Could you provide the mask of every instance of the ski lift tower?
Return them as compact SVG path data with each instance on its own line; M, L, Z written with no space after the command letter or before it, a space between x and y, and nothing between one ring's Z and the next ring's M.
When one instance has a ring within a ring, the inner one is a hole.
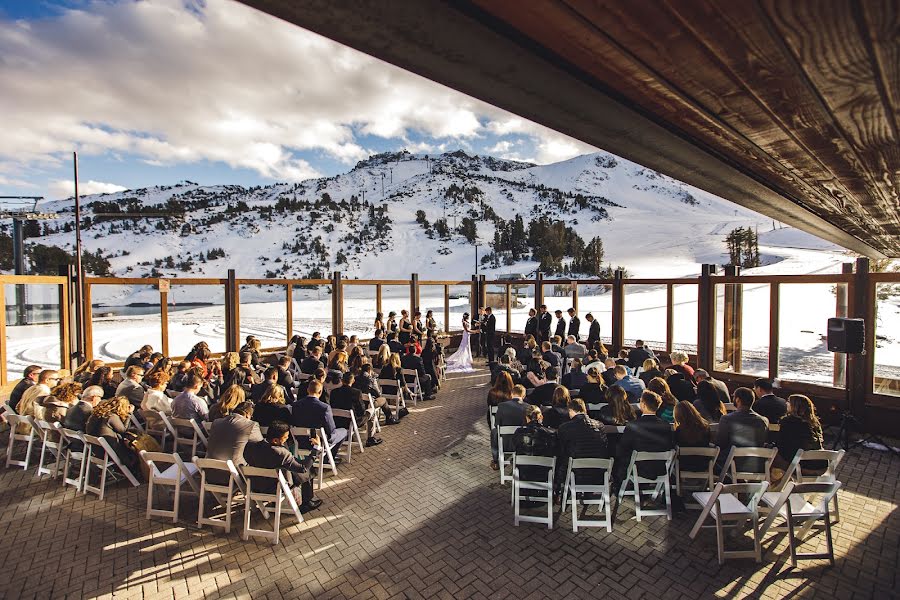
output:
M13 244L14 274L19 275L25 275L25 267L24 225L26 221L57 219L58 215L54 213L46 213L38 211L38 203L44 199L40 196L0 196L0 219L13 219ZM16 309L16 325L27 325L26 310L25 285L15 285Z

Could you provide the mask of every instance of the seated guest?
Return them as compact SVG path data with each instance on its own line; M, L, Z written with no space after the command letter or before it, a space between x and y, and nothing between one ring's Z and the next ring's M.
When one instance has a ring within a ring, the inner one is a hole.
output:
M677 372L682 373L687 381L689 381L692 385L696 385L694 374L694 370L688 363L689 358L687 354L681 351L674 351L670 353L670 359L672 363L671 368Z
M376 352L385 344L384 335L384 331L379 329L380 330L376 330L375 335L370 341L368 345L368 349L372 352Z
M629 398L629 402L633 403L637 403L642 393L645 389L643 381L629 374L627 368L623 365L616 365L614 372L615 382L613 385L621 387L625 390Z
M250 387L258 381L256 377L252 376L241 366L237 366L230 370L228 374L224 375L221 389L226 389L233 385Z
M562 344L563 339L561 335L555 335L550 339L551 345L551 351L555 353L559 356L561 364L563 363L563 358L565 358L565 353Z
M102 366L96 370L90 380L89 384L99 386L104 389L104 398L110 398L114 396L117 388L117 386L113 381L113 371L111 367L107 366Z
M720 399L719 393L713 384L708 380L700 380L697 389L697 400L693 401L693 406L706 421L717 423L722 416L726 414L726 408Z
M377 380L374 375L371 363L364 363L361 368L360 373L355 379L353 386L363 394L368 394L372 399L377 410L381 410L385 417L385 424L389 426L398 422L393 416L387 404L386 399L382 397L382 392Z
M213 422L217 420L228 416L235 408L246 400L246 394L244 390L241 386L232 385L225 389L217 402L209 409L208 420Z
M646 387L654 377L664 377L663 372L658 368L658 364L656 358L647 358L642 365L642 371L639 376L639 377L644 383Z
M37 384L29 387L22 396L20 400L17 404L17 411L20 415L40 418L41 404L43 399L51 395L51 388L57 386L61 378L56 370L46 369L39 373ZM31 430L31 426L26 423L20 423L18 427L17 432L21 434L26 434Z
M618 357L615 361L617 365L628 366L629 355L629 351L626 349L621 349L618 354ZM628 371L631 372L631 370L629 367Z
M546 375L546 370L549 365L538 358L533 358L528 368L524 383L526 387L537 388L549 382L555 383L555 381L549 381Z
M404 348L403 344L397 339L397 333L392 332L387 335L387 344L391 352L399 354L403 352Z
M140 405L143 417L146 422L147 428L156 431L164 430L165 426L158 413L161 412L167 415L171 414L172 410L172 400L165 392L169 380L168 376L165 372L157 371L144 380L150 387L145 393Z
M402 369L400 355L396 353L392 353L387 363L380 370L378 378L382 380L402 380Z
M501 427L514 426L519 427L525 425L525 415L526 405L524 401L525 395L525 388L520 385L514 385L509 399L499 403L495 420L496 426ZM499 469L498 457L499 453L497 434L498 430L495 428L491 433L492 460L491 468L495 470ZM513 436L503 436L504 448L508 450L513 449Z
M605 395L606 387L602 384L599 372L596 368L591 368L587 370L586 383L582 384L579 390L578 397L582 399L586 404L597 404L605 402Z
M694 385L691 381L684 373L676 371L673 369L666 369L666 381L675 397L680 401L684 401L693 402L696 398L696 389Z
M625 424L638 418L638 414L633 405L628 402L628 396L624 389L618 386L614 386L606 389L606 405L600 411L599 418L606 425L624 426Z
M324 346L324 342L321 338L320 332L316 331L312 335L307 345L307 354L311 354L314 347L319 346Z
M118 457L133 474L138 474L137 468L139 464L138 456L126 443L125 435L130 415L134 407L125 396L114 396L99 403L94 407L85 427L85 434L105 439Z
M551 405L543 410L543 422L544 426L554 429L558 429L561 424L566 422L571 418L568 409L568 404L571 398L568 390L562 386L556 386L551 399Z
M152 355L153 351L152 346L148 345L144 345L138 350L128 356L124 363L123 370L133 365L143 366L147 359Z
M391 350L389 346L385 342L379 349L377 354L372 361L374 369L379 370L381 369L390 362Z
M128 367L125 371L123 380L118 386L115 393L116 396L126 396L135 407L140 407L144 396L145 391L141 383L144 376L144 367L137 365L133 365Z
M521 373L525 370L517 355L516 349L510 346L502 353L509 358L509 366L519 375L513 374L514 380L521 377ZM501 360L501 366L503 363L502 358Z
M348 363L349 355L340 347L347 345L343 342L338 342L338 347L329 357L327 369L331 371L335 371L341 374L349 370Z
M94 359L80 364L73 373L73 379L86 387L89 383L90 379L93 374L99 367L104 366L104 361L98 359ZM36 367L38 372L40 371L40 367L33 365L25 370ZM11 406L15 408L14 404L10 401ZM11 399L15 397L12 394Z
M89 386L82 391L80 401L71 406L67 412L63 421L63 426L68 429L83 432L85 429L87 421L93 410L102 399L103 391L99 386Z
M292 358L284 356L279 359L277 367L278 371L277 383L285 389L286 395L288 402L293 402L293 397L294 379L290 369L292 362Z
M322 346L314 345L307 357L301 362L300 366L301 372L311 375L318 369L326 366L323 360L323 351Z
M674 423L674 409L679 400L675 397L664 379L657 377L650 381L648 389L658 394L662 400L662 404L658 413L659 417L669 423Z
M435 396L432 387L432 382L431 378L425 371L424 364L420 355L417 354L414 346L409 346L406 350L406 355L402 358L401 363L402 370L403 369L416 371L422 391L425 400L432 400Z
M588 382L587 375L582 370L582 364L579 358L573 359L571 368L567 374L562 377L562 385L571 390L580 390L582 386Z
M558 488L562 488L567 471L569 458L606 458L610 457L607 437L603 428L603 424L589 417L584 402L579 399L570 399L567 404L568 420L560 424L558 431L559 455L556 481ZM602 485L602 475L594 470L582 472L576 469L575 473L577 484Z
M354 375L358 375L361 367L364 362L368 360L364 352L362 347L358 345L354 345L349 354L347 365L350 372L354 373Z
M333 390L330 396L330 404L333 409L352 410L357 421L357 426L361 429L366 428L366 441L365 446L369 447L381 444L383 440L375 435L374 430L376 415L375 410L363 402L361 391L353 387L355 378L352 372L348 371L342 375L342 386ZM334 417L335 426L350 430L351 422L347 417Z
M676 443L680 448L693 447L708 448L711 440L711 434L709 424L691 403L684 401L679 401L673 412L674 418ZM710 459L702 456L685 456L679 458L680 468L685 471L701 472L708 469Z
M59 385L54 388L51 395L46 398L43 403L43 420L49 423L62 423L70 407L77 402L82 391L82 385L77 382L71 381Z
M560 356L552 350L552 344L548 341L544 341L541 346L542 353L541 357L543 361L556 368L560 371L562 366Z
M723 381L713 378L705 369L696 369L694 374L697 382L698 392L699 394L699 386L700 382L705 381L709 382L714 388L718 396L720 401L724 404L730 403L731 397L727 385Z
M309 383L307 390L307 396L299 400L294 404L290 420L292 426L318 429L323 427L327 438L323 443L328 443L336 462L340 462L340 457L337 456L341 445L345 440L348 432L346 428L338 428L335 424L331 407L319 399L322 392L322 384L314 380Z
M635 348L629 351L627 365L634 373L638 367L642 367L644 362L648 359L655 358L655 355L651 349L645 347L643 340L635 340Z
M17 406L25 391L37 384L39 376L42 370L41 366L31 365L24 370L22 379L15 386L10 395L8 402L13 409L17 411Z
M776 444L778 452L773 466L782 470L786 469L794 458L797 452L801 450L823 450L823 435L822 428L813 403L806 395L793 394L788 397L787 404L787 414L780 419L780 429L776 436ZM802 466L804 475L809 471L816 473L823 472L827 465L827 461L803 461Z
M665 422L656 415L662 403L661 398L655 393L645 389L640 396L640 406L641 414L636 420L628 422L625 426L625 430L617 442L617 457L615 461L616 481L621 483L627 474L633 452L663 452L671 450L675 447L673 432L670 424ZM639 465L638 472L639 477L654 478L665 473L665 463L661 461L644 461Z
M298 335L293 335L285 351L285 356L292 358L294 358L295 351L297 350L298 344L302 347L303 345L303 338Z
M569 335L566 339L567 343L564 348L565 358L574 358L583 359L587 354L587 350L584 345L577 342L575 336Z
M240 363L238 366L247 374L250 381L244 382L250 385L255 383L259 383L262 379L258 373L258 369L252 365L252 355L248 352L239 354L240 359Z
M557 382L557 369L551 366L547 368L546 375L546 379L534 379L538 382L543 381L545 382L536 386L526 400L528 403L538 406L550 406L556 390L559 386Z
M264 374L264 380L260 383L251 386L250 395L251 400L258 403L262 397L268 390L272 386L276 386L282 388L282 396L289 402L293 400L293 394L288 392L286 388L278 384L280 373L278 367L269 367Z
M321 506L322 501L314 496L310 473L318 453L316 440L312 440L312 452L300 463L284 445L290 436L290 427L286 422L276 421L270 425L264 440L247 442L243 454L245 461L249 466L267 469L277 469L285 471L291 491L302 513L306 513ZM271 494L276 492L277 481L258 478L253 481L253 491Z
M519 380L520 376L520 372L513 368L511 364L511 359L509 355L504 353L499 358L498 373L504 372L510 375L514 382Z
M248 401L242 401L231 409L223 416L214 420L209 431L206 458L221 460L231 460L236 466L246 464L243 455L246 445L250 442L258 442L263 440L259 424L252 420L254 409L253 403ZM207 474L207 480L211 483L217 485L226 485L228 477L225 473L217 470L209 470Z
M511 400L514 384L511 376L507 373L500 372L498 375L492 387L489 391L487 397L487 406L488 410L486 415L489 428L491 424L490 413L490 408L499 406L502 403ZM497 440L491 440L495 443Z
M278 385L270 385L254 408L253 420L257 422L262 427L268 426L275 421L289 421L291 417L291 409L287 406L283 388Z
M433 390L437 391L440 387L440 379L437 373L436 366L440 356L437 344L433 338L427 338L421 351L421 356L426 374L431 377L432 385Z
M525 409L525 420L526 424L518 429L513 436L513 445L516 455L527 456L538 456L553 457L558 454L557 432L542 425L543 416L539 407L529 404ZM527 465L518 467L521 479L533 481L543 481L547 479L547 469L544 467Z
M181 361L176 365L175 373L172 377L169 383L168 388L174 391L179 392L183 391L185 384L190 373L190 362L186 361Z
M172 416L181 419L194 419L199 423L207 419L208 412L208 406L205 400L199 397L198 394L203 383L202 379L196 374L192 374L187 379L184 390L172 401Z
M732 447L764 447L768 436L768 420L752 410L755 399L753 391L745 387L739 387L734 391L733 400L736 410L720 417L716 439L716 444L720 449L718 463L721 467ZM744 464L737 464L739 470L749 470L760 471L763 467L760 459L747 459Z
M616 368L618 366L613 358L608 358L604 361L605 369L600 373L604 384L608 387L615 385L617 381L616 376Z
M586 372L593 368L597 370L598 374L602 373L606 369L605 358L601 359L596 350L589 350L587 355L583 360L583 367Z
M777 396L773 393L773 385L771 381L767 379L762 378L755 380L754 389L757 399L753 406L753 410L768 419L770 423L779 423L781 419L787 412L787 405L785 400Z
M191 361L191 369L199 371L199 375L204 379L207 379L209 375L209 367L208 362L211 357L211 352L206 346L198 348L194 357ZM253 363L254 367L258 365L258 361Z

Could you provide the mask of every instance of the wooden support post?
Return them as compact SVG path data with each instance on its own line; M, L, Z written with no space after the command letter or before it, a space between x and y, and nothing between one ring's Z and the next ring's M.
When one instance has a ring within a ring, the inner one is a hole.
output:
M842 388L846 387L846 356L840 353L834 353L833 358L833 381L832 386ZM836 302L835 317L847 317L849 313L849 286L846 284L836 284ZM853 263L842 263L842 275L853 274Z
M535 277L535 285L534 304L534 308L537 309L544 303L543 284L543 272L537 271Z
M226 321L226 351L232 352L236 352L241 346L239 339L240 335L239 326L240 321L239 312L239 294L238 287L236 283L236 274L234 269L227 270L227 281L225 287Z
M714 359L715 353L715 316L716 307L715 286L712 281L711 276L716 272L716 265L703 264L698 284L698 337L697 360L699 367L711 373L714 369L715 363Z
M64 367L73 370L81 364L79 349L79 329L78 322L80 318L78 313L77 300L78 296L76 287L77 273L75 265L68 265L60 268L60 274L66 278L66 300L61 306L61 311L65 311L68 321L68 330L65 346L61 348L61 353L65 352L68 357L68 366Z
M286 344L290 344L293 334L293 284L286 284L285 288L286 298Z
M334 271L332 281L332 333L335 335L341 335L343 332L343 317L342 310L343 306L342 289L341 271Z
M376 313L383 313L382 304L382 284L376 284Z
M442 287L444 288L444 332L448 334L450 330L449 326L450 326L449 320L450 318L449 295L450 286L446 284Z
M474 319L478 313L479 301L480 297L478 275L472 275L470 297L470 319Z
M479 308L485 308L488 306L487 301L487 290L486 277L483 273L479 277Z
M740 284L725 284L724 297L724 333L723 337L724 353L722 359L730 364L734 372L741 372L741 351L740 347L741 325L741 302L742 290ZM730 265L725 267L725 276L740 276L740 266Z
M5 286L0 283L0 305L3 309L3 313L0 316L0 386L7 384L7 359L6 316L5 291Z
M93 360L92 316L92 301L91 286L85 276L83 284L82 301L82 309L83 313L82 322L84 341L83 353L85 361Z
M415 312L419 310L419 292L418 273L412 273L410 280L410 321L413 319Z
M508 335L512 329L511 321L512 323L511 306L512 308L511 297L511 285L506 283L505 288L505 299L506 321L506 331Z
M667 286L667 301L666 305L667 309L666 326L666 353L669 354L673 351L674 337L674 284L670 283Z
M169 332L168 309L168 291L166 291L165 286L160 286L158 282L159 289L161 328L161 351L164 356L169 356Z
M70 347L70 309L69 286L68 282L58 286L59 297L60 305L59 309L60 319L60 328L59 332L60 340L61 368L66 369L71 371L72 365Z
M862 318L865 322L865 341L864 354L848 354L847 385L849 409L854 416L863 420L867 398L872 392L875 331L875 303L869 277L870 263L868 258L863 257L857 259L851 294L850 313L851 318Z
M616 270L614 275L612 303L612 326L611 339L612 351L616 353L623 348L624 344L624 271L620 270Z
M769 379L774 381L778 376L780 353L779 347L780 321L780 284L776 282L770 284L770 310L769 353Z
M572 307L575 311L577 316L578 312L578 303L579 299L578 288L578 283L575 279L572 282Z

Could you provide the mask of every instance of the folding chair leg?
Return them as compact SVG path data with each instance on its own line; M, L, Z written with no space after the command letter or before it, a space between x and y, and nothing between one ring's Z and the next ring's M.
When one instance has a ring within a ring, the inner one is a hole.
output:
M826 505L825 524L826 546L829 557L828 558L831 566L834 566L835 562L833 545L832 532L830 519L830 515Z
M718 561L720 565L724 565L725 558L724 539L724 532L722 524L720 518L715 519L716 524L717 542Z
M792 567L797 568L797 556L794 524L790 508L789 506L787 511L788 537Z
M759 522L758 517L754 515L752 519L751 518L752 523L754 540L754 544L755 562L760 563L762 559L761 544L759 528Z

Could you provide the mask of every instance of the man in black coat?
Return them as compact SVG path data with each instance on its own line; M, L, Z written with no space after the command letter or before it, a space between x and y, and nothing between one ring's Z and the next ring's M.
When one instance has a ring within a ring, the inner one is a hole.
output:
M635 348L629 351L628 355L627 366L631 368L632 372L636 372L636 369L641 367L646 359L652 358L656 358L652 350L645 347L643 340L636 340L635 344Z
M587 343L588 350L593 349L594 343L600 339L600 323L595 319L591 313L587 313L586 318L590 325Z
M558 375L558 369L552 366L547 368L546 373L546 383L534 389L531 394L526 397L526 402L537 406L548 406L552 405L552 400L555 389L558 387L557 379Z
M492 363L495 359L496 333L496 318L493 314L491 307L485 307L485 314L482 325L482 337L483 343L486 349L488 361Z
M642 393L640 403L641 415L637 420L628 422L623 433L617 443L617 456L615 462L616 482L624 481L633 451L644 452L661 452L672 450L675 446L674 433L670 424L659 418L656 414L661 405L662 401L659 395L648 390ZM641 462L638 469L639 476L650 478L658 477L665 473L665 463L661 461Z
M540 341L548 341L550 338L550 334L552 322L552 316L548 311L546 305L540 305L539 324Z
M560 355L552 350L552 344L548 341L544 341L541 346L543 360L559 370L562 368L561 359Z
M404 347L402 343L397 339L397 332L392 332L388 334L387 341L391 353L396 353L402 356L404 351Z
M251 385L250 395L253 402L258 403L262 397L271 385L281 385L278 383L281 373L278 367L270 367L265 372L265 378L263 382ZM286 404L292 404L295 398L293 393L293 389L281 386L283 390Z
M369 343L368 346L369 351L373 352L377 352L380 348L385 342L384 337L384 333L382 329L378 329L375 333L375 337L372 338Z
M536 339L539 337L538 324L538 319L536 315L536 312L533 308L529 310L528 318L524 329L524 333L526 338L530 335L535 337Z
M312 347L312 351L300 362L300 368L302 373L311 375L315 373L317 369L325 367L322 350L322 346L317 344Z
M366 428L366 448L380 444L383 440L374 435L375 411L363 402L361 391L353 387L355 380L353 373L349 371L342 375L342 386L331 391L330 396L330 404L333 409L349 410L354 413L358 428ZM335 426L351 429L351 420L346 417L335 417Z
M562 316L562 311L557 309L554 313L557 320L554 335L564 338L565 334L566 323Z
M37 383L39 375L43 368L36 365L30 365L23 371L23 379L18 382L11 393L8 402L13 409L16 409L18 403L25 391Z
M430 377L425 371L423 362L421 358L416 352L414 346L410 346L406 348L406 353L401 360L401 365L402 369L417 371L419 382L422 388L424 399L429 400L434 398L433 385Z
M779 423L781 419L787 412L786 401L773 393L773 385L770 380L761 378L755 381L753 390L757 397L757 399L753 405L753 411L767 418L770 423Z
M567 405L570 420L561 424L558 429L559 459L557 463L556 478L558 487L565 483L565 477L569 458L609 458L609 452L608 441L601 422L589 418L585 404L581 399L570 399ZM594 472L587 472L584 476L576 470L576 479L579 484L602 484L602 477L593 477L601 474ZM587 478L588 473L592 476Z
M363 394L369 394L373 400L376 408L381 410L385 416L386 421L386 425L392 425L399 422L393 415L386 401L382 396L382 392L375 375L374 375L371 363L366 363L361 366L360 373L355 379L353 386Z
M576 342L580 342L580 320L574 308L571 308L567 310L569 317L568 331L567 334L568 335L574 336ZM560 336L564 338L566 336Z
M269 425L264 441L247 442L243 455L249 466L267 469L280 469L285 471L293 495L303 514L321 506L322 502L319 498L314 497L310 474L318 453L317 440L312 438L314 443L311 453L301 462L297 461L285 445L290 433L289 425L281 421L275 421ZM276 493L277 482L270 479L256 479L253 483L253 490L262 493Z

